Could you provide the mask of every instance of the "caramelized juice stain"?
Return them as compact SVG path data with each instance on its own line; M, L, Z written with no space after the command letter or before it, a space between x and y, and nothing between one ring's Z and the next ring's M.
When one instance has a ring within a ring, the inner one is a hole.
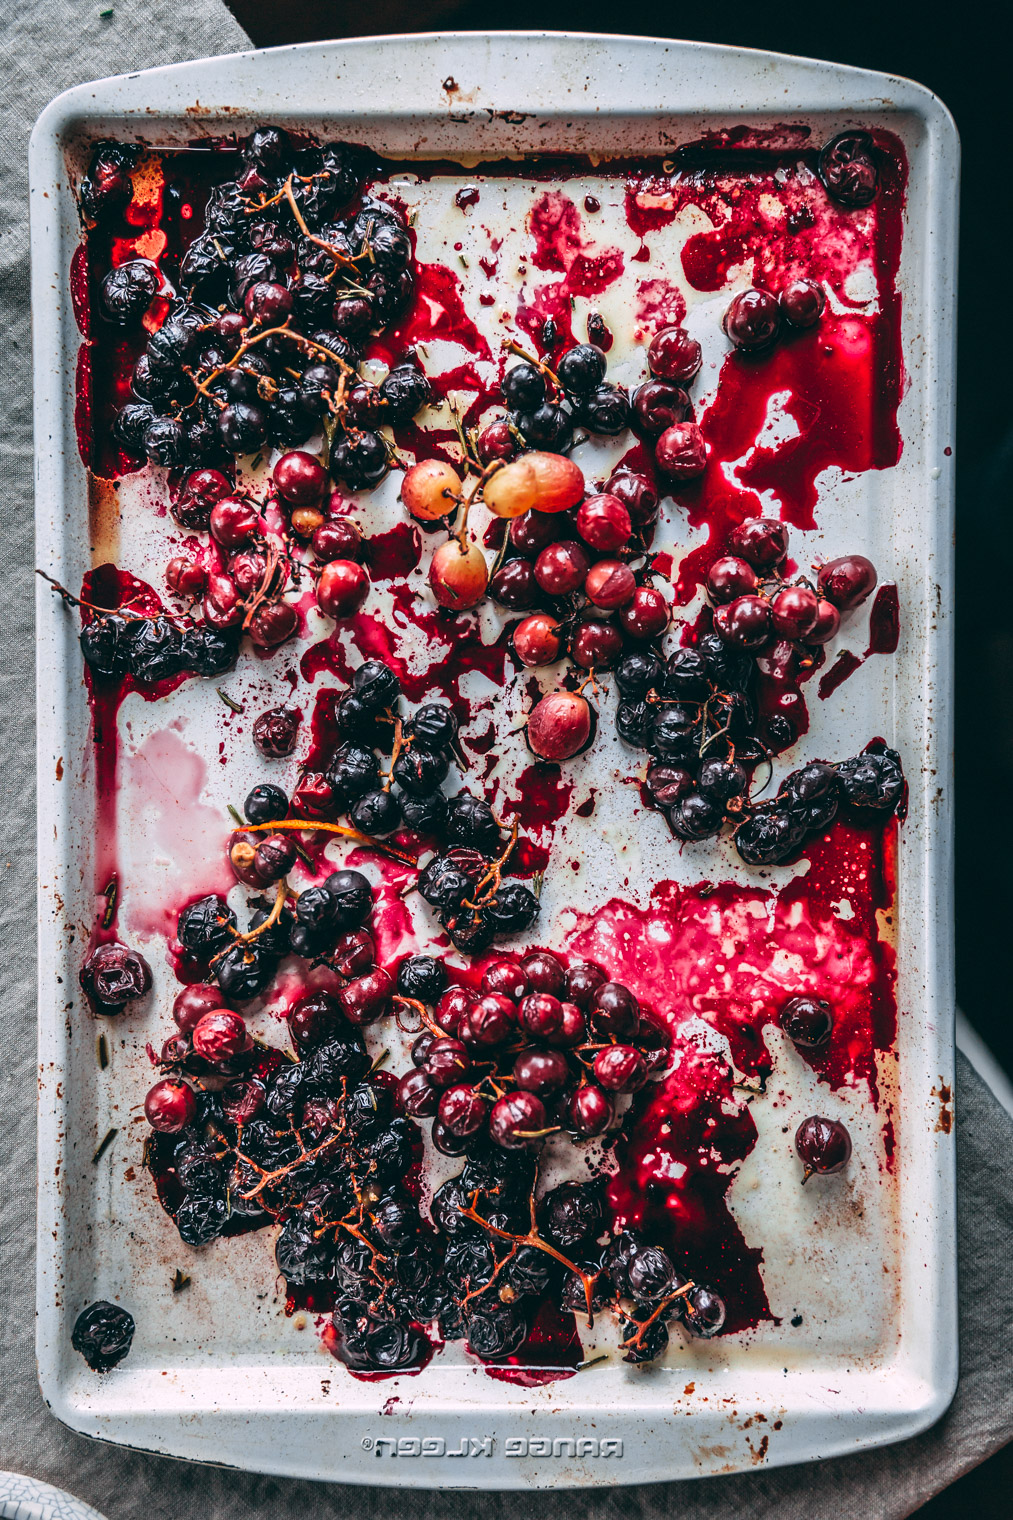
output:
M115 561L119 558L120 540L120 506L118 482L94 476L89 471L88 482L88 517L92 567Z

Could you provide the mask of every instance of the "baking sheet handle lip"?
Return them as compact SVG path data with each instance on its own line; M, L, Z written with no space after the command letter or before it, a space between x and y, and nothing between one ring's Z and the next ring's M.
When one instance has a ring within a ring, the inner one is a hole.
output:
M592 45L613 53L624 46L653 57L660 48L666 55L691 57L702 53L726 61L762 62L796 76L796 83L818 75L823 87L819 109L824 111L834 104L825 98L826 81L830 76L842 82L842 102L857 112L864 110L918 113L938 132L950 137L959 153L959 137L954 117L941 98L928 87L907 77L793 54L689 40L589 32L504 30L476 32L426 32L387 34L295 44L274 48L245 50L212 58L161 66L124 75L113 75L71 87L57 96L39 113L28 145L31 176L38 142L58 139L75 119L103 116L116 106L103 98L128 84L134 86L135 106L119 105L119 112L159 110L149 96L156 85L198 75L224 75L238 63L268 66L285 55L349 54L374 47L437 44L446 51L478 51L490 40L537 46L570 42L585 49ZM844 100L844 85L862 82L870 92L865 100L856 102L852 94ZM757 103L752 106L737 105L737 115L748 109L770 113L771 106ZM715 98L712 110L729 114L729 104ZM278 86L279 103L291 98ZM781 87L788 91L792 82L782 80ZM795 105L786 114L800 114Z
M343 1433L346 1442L339 1464L322 1469L305 1460L293 1461L283 1442L260 1447L255 1462L237 1452L236 1461L201 1455L202 1435L193 1415L148 1417L144 1437L129 1437L134 1412L107 1415L73 1399L62 1385L54 1398L43 1386L46 1402L54 1416L77 1434L152 1455L173 1455L202 1465L269 1475L384 1487L538 1490L556 1487L603 1487L671 1481L671 1471L665 1462L663 1432L647 1412L609 1421L609 1431L637 1462L635 1474L627 1469L568 1470L561 1464L531 1468L503 1458L504 1441L518 1430L512 1411L491 1415L480 1428L494 1442L495 1458L476 1483L455 1482L456 1474L436 1464L414 1467L407 1473L377 1459L374 1440L359 1433L377 1428L376 1413L353 1417L354 1429ZM790 1440L769 1446L762 1465L768 1470L837 1458L915 1438L940 1420L947 1406L942 1392L921 1381L909 1383L907 1403L899 1414L895 1403L883 1403L867 1411L876 1421L876 1430L849 1436L844 1418L815 1408L794 1416ZM427 1433L446 1433L448 1441L458 1437L458 1419L473 1417L472 1408L465 1404L448 1414L423 1412ZM333 1428L337 1410L313 1412L314 1436ZM708 1432L700 1431L701 1444L732 1430L719 1415ZM547 1422L555 1412L539 1412L537 1434L556 1439ZM238 1445L249 1412L237 1411L232 1441ZM700 1466L679 1476L706 1477L728 1469ZM408 1425L385 1422L384 1433L399 1434L412 1423L412 1411L407 1412ZM755 1470L745 1453L735 1470ZM819 1436L807 1427L817 1424L824 1428Z

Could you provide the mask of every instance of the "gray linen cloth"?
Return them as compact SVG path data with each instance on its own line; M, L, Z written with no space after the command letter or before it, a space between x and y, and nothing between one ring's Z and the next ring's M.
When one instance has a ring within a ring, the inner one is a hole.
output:
M0 918L4 953L0 967L0 1109L6 1117L0 1155L0 1466L65 1487L113 1520L305 1516L368 1520L396 1509L405 1520L520 1519L531 1511L531 1499L521 1495L436 1493L333 1487L214 1469L97 1444L68 1431L48 1413L37 1387L34 1358L34 1230L35 994L33 726L33 508L26 152L31 123L50 98L73 83L159 64L246 49L250 41L219 0L112 0L114 15L100 16L99 1L35 0L0 31L0 76L4 81L4 110L0 130L0 303L3 308L5 361L0 375L0 456L2 460L0 576L7 607L0 677L0 752L5 758L6 836L0 860ZM559 1520L649 1519L677 1512L688 1520L823 1520L900 1520L1013 1437L1013 1279L1007 1269L1013 1214L1013 1122L965 1060L959 1057L957 1099L962 1377L953 1406L932 1431L896 1447L812 1465L693 1482L552 1494Z

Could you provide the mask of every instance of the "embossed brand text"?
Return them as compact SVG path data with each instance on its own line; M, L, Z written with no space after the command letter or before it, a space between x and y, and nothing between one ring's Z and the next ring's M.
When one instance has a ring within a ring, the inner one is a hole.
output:
M449 1442L442 1436L424 1437L363 1437L361 1444L364 1450L373 1450L376 1457L419 1458L476 1458L493 1456L497 1438L491 1436L468 1436ZM503 1442L503 1455L508 1458L623 1458L623 1439L613 1438L532 1436L507 1438Z

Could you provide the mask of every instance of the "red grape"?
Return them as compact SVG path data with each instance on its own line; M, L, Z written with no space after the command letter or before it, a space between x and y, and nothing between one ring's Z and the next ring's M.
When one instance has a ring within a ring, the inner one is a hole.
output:
M713 562L708 573L706 583L707 594L713 603L720 604L732 601L739 596L755 591L759 580L752 566L744 560L733 556L725 556Z
M775 632L787 639L805 639L816 625L819 611L819 599L813 591L803 586L790 586L782 589L772 600L770 606L771 625Z
M534 572L537 583L547 595L555 597L569 595L581 586L587 574L589 565L588 557L582 545L573 540L566 540L550 545L540 553L535 563Z
M363 567L351 560L337 559L326 562L317 583L316 594L318 604L325 615L336 619L348 617L359 609L368 595L370 584L369 578Z
M623 642L619 630L610 623L594 619L579 622L572 637L570 651L575 664L586 670L611 670L622 655Z
M429 583L439 605L450 610L465 610L474 606L481 600L487 588L489 576L487 563L480 549L473 543L464 546L456 539L451 539L436 551L430 566Z
M555 692L541 699L531 713L527 728L528 741L534 753L541 758L556 761L572 757L587 744L591 734L591 711L586 699L575 693Z
M707 460L706 446L700 429L696 424L685 422L668 427L661 435L655 447L655 458L660 469L673 480L681 481L695 479L705 472Z
M584 592L593 605L608 612L616 611L631 601L636 591L636 584L633 573L627 565L615 560L599 560L587 573L584 584Z
M619 610L618 619L623 631L631 638L639 640L649 640L658 637L667 629L670 619L670 609L663 595L657 588L649 586L638 586L635 591L632 600Z
M179 1078L167 1078L153 1085L144 1101L145 1116L152 1128L161 1133L178 1133L195 1119L197 1111L197 1102L193 1089Z
M562 647L562 637L558 621L546 613L536 613L515 625L513 632L513 643L516 654L525 666L534 667L553 663L559 658Z
M413 465L406 473L401 488L401 500L411 515L423 521L433 521L456 511L462 488L461 477L450 464L432 458Z
M818 586L821 595L843 612L853 610L868 598L877 583L877 572L871 561L858 553L839 557L823 565L818 573Z
M608 494L602 494L587 498L579 507L576 518L576 527L581 538L593 548L600 552L612 552L624 546L632 534L632 523L628 510L619 498Z
M327 481L326 471L316 457L302 450L292 450L282 455L273 468L273 479L276 492L284 501L293 506L314 506L321 500Z
M675 383L684 384L693 379L700 369L702 362L702 352L700 344L688 334L684 328L673 326L659 331L652 340L648 350L647 359L651 374L657 378Z
M797 328L805 329L816 325L821 318L825 305L825 295L821 286L807 279L799 278L789 283L781 292L779 298L782 313L791 325Z
M490 477L483 490L483 501L494 515L513 518L533 508L543 512L556 513L575 506L584 495L584 477L578 466L567 456L549 453L530 452L509 463Z

